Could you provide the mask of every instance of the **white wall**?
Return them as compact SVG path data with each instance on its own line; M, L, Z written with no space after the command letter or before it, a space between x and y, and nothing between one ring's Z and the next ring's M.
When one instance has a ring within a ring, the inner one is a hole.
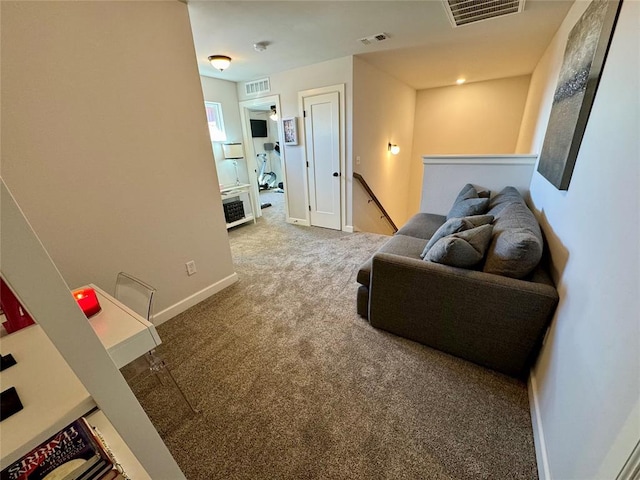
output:
M534 415L539 427L535 432L538 454L546 453L547 465L541 457L539 466L546 477L558 479L614 478L640 436L639 400L640 396L640 230L639 170L640 90L639 32L640 2L625 1L587 126L568 191L559 191L535 171L531 185L531 198L549 242L556 280L561 298L551 329L532 376L531 391L536 401ZM521 135L522 149L540 152L552 99L568 33L587 6L587 2L576 2L533 75L526 125Z
M504 154L498 155L424 156L423 192L419 211L443 215L447 215L456 197L464 185L470 183L479 188L489 190L494 194L499 192L506 186L513 186L527 199L529 195L529 188L537 155L509 155Z
M2 175L68 284L73 287L92 282L112 292L116 275L122 269L146 280L158 289L156 313L178 304L164 316L176 313L184 299L204 290L205 295L235 278L213 162L187 9L182 2L2 2ZM199 272L188 278L185 262L195 260Z
M515 154L517 141L529 87L530 75L493 80L417 91L415 114L415 125L411 164L411 179L409 198L409 210L412 214L418 211L422 190L422 156L427 155L452 154Z
M223 117L227 138L226 142L210 142L213 149L219 183L226 186L234 184L236 180L236 173L234 165L232 161L225 161L222 149L222 143L242 143L242 129L240 113L238 106L237 88L236 83L205 76L200 76L201 85L205 101L219 102L221 105ZM247 168L246 160L238 160L238 177L242 183L247 183L249 179Z
M353 63L353 83L354 87L353 102L353 155L354 161L353 170L362 175L398 227L402 226L409 217L407 207L412 143L415 112L416 90L410 87L377 68L354 56ZM367 203L369 197L359 184L353 183L353 201L354 229L382 233L390 233L389 227L385 220L380 220L380 214L372 204ZM392 155L388 150L388 142L396 144L400 147L400 154Z
M270 75L271 90L267 95L280 95L281 109L281 118L298 117L298 128L299 146L281 146L285 149L286 177L290 218L306 219L309 204L304 189L304 180L306 173L304 162L304 140L302 114L298 105L298 91L340 84L345 84L347 172L343 172L350 180L352 172L350 168L351 162L351 132L352 64L351 57L341 58ZM346 203L347 217L346 221L347 225L352 225L351 210L351 188L348 182ZM256 98L247 96L244 90L244 83L238 83L238 96L240 101Z

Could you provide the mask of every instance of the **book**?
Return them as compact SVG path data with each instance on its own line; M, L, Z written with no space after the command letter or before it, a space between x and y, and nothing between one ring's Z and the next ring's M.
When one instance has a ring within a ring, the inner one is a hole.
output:
M110 473L115 468L111 457L100 441L97 440L92 428L82 416L33 449L21 458L4 469L0 473L0 480L98 480Z

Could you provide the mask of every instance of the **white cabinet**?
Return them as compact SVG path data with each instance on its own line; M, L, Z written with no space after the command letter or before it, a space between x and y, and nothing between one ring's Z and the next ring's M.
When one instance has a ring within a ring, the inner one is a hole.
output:
M256 223L256 216L254 210L253 190L250 184L242 184L233 186L220 188L221 197L224 205L226 202L239 201L243 201L244 217L226 223L226 227L227 229L249 222Z

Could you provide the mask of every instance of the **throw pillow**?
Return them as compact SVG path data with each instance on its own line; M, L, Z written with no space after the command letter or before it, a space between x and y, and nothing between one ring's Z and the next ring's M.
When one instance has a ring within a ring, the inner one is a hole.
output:
M454 201L454 204L458 202L459 201L470 198L477 198L478 196L477 192L475 188L472 184L467 184L462 187L462 188Z
M465 268L470 268L481 262L484 257L485 252L490 242L493 228L492 224L487 224L444 237L437 241L425 255L424 260L456 267Z
M490 215L478 215L459 218L454 217L447 221L440 227L438 229L429 240L422 253L420 258L424 258L431 247L440 239L449 235L474 228L483 225L489 224L493 221L494 217Z
M490 200L489 198L480 198L477 197L473 198L469 198L456 202L452 207L447 216L447 219L458 217L463 217L475 215L481 215L487 212Z

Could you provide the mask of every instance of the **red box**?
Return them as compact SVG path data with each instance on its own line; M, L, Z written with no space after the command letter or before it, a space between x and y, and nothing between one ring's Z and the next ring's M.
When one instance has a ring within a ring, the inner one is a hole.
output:
M78 304L85 314L88 319L101 311L101 307L98 300L94 289L90 288L82 288L73 291L72 293Z

